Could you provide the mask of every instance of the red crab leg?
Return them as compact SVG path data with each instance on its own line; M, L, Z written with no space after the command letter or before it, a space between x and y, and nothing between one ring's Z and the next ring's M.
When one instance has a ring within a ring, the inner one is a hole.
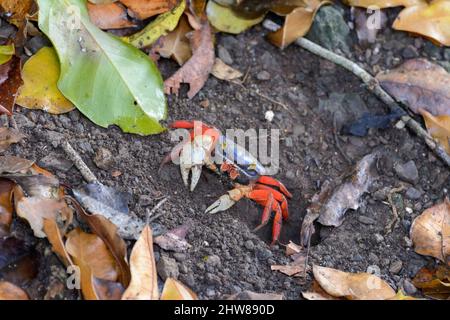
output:
M271 246L275 244L278 240L281 231L282 223L282 215L281 210L278 210L275 215L273 224L272 233L272 241Z
M280 203L283 217L284 220L287 220L289 215L288 212L288 203L284 195L280 192L269 187L265 185L259 184L255 184L254 186L254 190L266 190L270 192L273 196L275 200L276 200Z
M272 211L272 210L274 199L273 195L270 193L266 201L265 207L262 215L261 224L256 227L255 227L253 231L257 231L258 230L267 224L270 218L270 214Z
M279 181L275 179L268 176L262 176L258 178L257 182L268 185L278 187L282 193L288 197L288 198L292 198L292 195L283 184Z
M192 129L194 128L194 121L190 121L180 120L179 121L175 121L169 125L172 128Z
M277 201L275 201L274 196L272 190L255 190L250 192L247 196L247 198L251 199L260 204L265 206L263 214L261 224L254 230L257 230L263 226L267 223L270 217L270 213L273 211L275 214L272 231L272 245L278 240L281 230L283 216L282 211Z

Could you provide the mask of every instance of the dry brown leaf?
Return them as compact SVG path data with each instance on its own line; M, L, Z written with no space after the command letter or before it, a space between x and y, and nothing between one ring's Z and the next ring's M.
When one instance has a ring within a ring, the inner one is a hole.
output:
M221 59L217 58L216 57L215 61L211 74L215 77L219 79L229 81L237 79L243 76L243 74L239 71L235 69L224 63Z
M89 226L92 232L101 238L106 245L113 256L120 270L119 279L120 283L125 287L129 285L131 277L130 271L127 259L127 247L125 241L117 234L117 226L101 215L91 214L87 213L75 199L71 199L72 203L79 215Z
M186 17L182 16L176 29L167 35L160 38L157 43L151 50L157 53L164 58L173 58L180 66L184 64L192 55L189 41L186 35L187 33L193 31L189 24Z
M206 21L200 30L193 31L190 41L193 52L192 57L173 75L165 81L164 85L166 94L178 94L181 83L187 83L191 86L187 96L191 99L199 92L206 82L213 67L215 59L215 55L211 28L208 22Z
M293 276L304 272L304 266L300 265L271 265L271 270L274 271L278 271L289 276Z
M450 298L450 267L443 265L441 265L434 269L421 268L412 281L415 287L422 289L423 294L428 297L435 299L440 299L445 300Z
M98 27L102 29L115 29L126 28L135 26L135 24L129 20L127 15L127 11L124 7L117 3L103 4L92 4L88 3L87 5L91 21Z
M9 68L7 80L0 84L0 114L4 113L8 115L12 115L18 91L20 87L23 83L21 76L21 59L15 56L6 64L10 67Z
M432 256L450 265L450 202L447 197L445 201L426 210L413 221L410 232L415 251L420 254L425 255Z
M14 183L12 181L5 179L0 179L0 238L6 236L9 232L10 226L12 222L13 214L13 206L12 199Z
M41 238L47 237L43 230L44 224L44 218L61 222L69 222L72 217L72 212L63 199L55 199L39 197L36 196L28 197L23 196L23 192L21 190L17 185L14 189L14 193L15 207L17 215L28 221L36 237Z
M318 218L318 222L326 226L340 226L348 209L352 209L355 210L359 208L361 196L366 192L375 179L373 170L373 166L378 158L378 154L372 153L364 157L357 163L352 176L347 179L344 183L338 185L329 196L322 204L320 210L320 214Z
M443 68L424 59L413 59L407 61L397 68L389 71L380 73L376 77L383 88L397 100L407 105L410 109L417 114L421 108L436 116L441 115L450 115L450 92L448 89L450 86L450 74Z
M296 254L297 254L303 251L303 248L300 246L291 241L290 240L287 246L286 244L286 255L289 256Z
M441 144L448 154L450 154L450 115L446 115L434 116L426 111L421 109L419 112L423 116L427 128L429 133Z
M302 292L302 295L305 299L310 300L343 300L342 298L338 298L333 296L329 294L321 287L317 281L318 280L313 280L312 284L309 290L305 292Z
M18 27L18 30L14 39L14 42L17 48L22 47L26 40L26 30L27 20L37 11L37 7L34 3L34 0L0 0L0 11L6 12L10 14L8 21Z
M397 7L399 6L408 7L424 3L426 1L424 0L346 0L345 3L350 6L367 8L372 7L377 7L381 9L386 8Z
M103 241L96 235L83 232L81 229L77 228L68 233L65 246L67 251L73 259L74 263L79 266L86 264L91 270L94 277L101 279L112 281L116 281L118 277L118 267L112 255Z
M131 16L141 20L143 20L156 15L162 13L166 12L174 8L177 4L177 0L121 0L120 2L124 4L129 9L128 12Z
M0 281L0 300L29 300L27 293L20 288L13 284L9 282L4 281Z
M0 174L6 174L4 173L10 174L19 173L25 173L34 163L34 161L29 160L18 157L12 156L0 156Z
M313 22L315 15L318 10L322 5L330 3L329 1L311 0L305 0L305 7L299 7L295 9L290 13L286 17L283 27L276 31L268 34L268 38L270 42L279 47L283 49L293 42L298 38L304 36L309 30Z
M417 5L408 7L401 11L399 15L394 22L393 27L394 29L411 32L425 36L445 46L450 46L450 2L447 0L435 0L429 3L425 2Z
M159 296L158 283L155 260L153 250L153 237L151 228L147 225L142 231L141 235L135 244L131 253L130 259L131 279L130 284L124 293L122 297L123 300L158 300Z
M171 278L167 278L162 292L160 300L198 300L197 295L183 284L176 280Z
M3 152L8 149L11 144L17 143L21 141L25 136L17 130L15 129L3 127L1 128L0 129L0 152Z
M53 253L54 251L66 267L73 265L73 263L65 247L62 235L61 236L61 231L57 224L55 220L51 219L44 219L43 224L43 229L52 247Z
M329 294L335 297L344 297L353 300L385 300L394 297L396 293L384 280L372 274L366 273L359 273L353 274L330 268L323 267L315 265L313 268L314 277L322 288Z

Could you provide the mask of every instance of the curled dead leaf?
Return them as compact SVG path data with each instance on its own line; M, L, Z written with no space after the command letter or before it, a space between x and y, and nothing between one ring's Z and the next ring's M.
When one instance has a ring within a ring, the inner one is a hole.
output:
M376 152L367 155L360 160L355 167L351 176L344 180L344 183L339 184L339 180L334 184L337 185L331 193L330 185L324 185L323 188L325 189L317 199L322 201L314 204L317 208L313 210L315 214L319 212L318 222L326 226L340 226L348 209L352 209L355 210L359 208L361 196L366 192L375 179L375 175L373 171L373 166L378 158L379 154Z
M211 74L215 77L221 80L224 80L229 81L237 79L243 76L243 74L239 71L235 69L224 63L221 59L217 58L216 57L215 61Z
M312 284L309 290L305 292L302 292L302 295L305 299L310 300L342 300L342 298L338 298L333 296L329 294L321 287L317 281L318 280L313 280Z
M171 278L167 278L161 295L161 300L198 300L197 295L183 284L176 280Z
M269 33L268 38L271 43L283 49L300 37L304 36L310 29L316 13L320 8L323 5L330 3L329 1L311 0L305 0L304 5L296 8L290 13L286 17L283 27L276 31Z
M103 216L94 214L88 214L74 198L70 198L71 202L81 218L88 224L92 232L101 238L113 256L120 270L119 278L120 283L125 287L129 285L131 276L127 258L127 247L125 242L118 234L117 227L111 222Z
M425 1L417 5L408 7L401 11L399 15L394 22L393 27L394 29L411 32L425 36L445 46L450 46L450 2L447 0L435 0L428 3Z
M115 29L126 28L136 26L127 18L127 10L122 6L118 3L98 4L92 4L88 3L87 5L91 21L98 27L102 29Z
M161 37L158 41L153 47L152 50L157 53L161 56L165 58L173 58L180 66L184 64L192 55L189 41L186 35L187 33L193 31L189 24L186 17L182 16L180 20L176 29L165 36Z
M57 223L54 219L44 219L43 224L43 230L46 234L47 238L52 246L52 249L63 263L67 267L73 265L72 260L65 247L63 236L61 235L61 231Z
M79 266L85 265L90 268L92 275L97 278L112 281L116 281L118 277L118 267L112 255L103 241L96 235L83 232L81 229L77 228L68 233L65 245L67 251L73 259L74 263ZM83 269L81 268L82 277L83 275Z
M385 300L394 297L396 293L384 280L372 274L366 273L359 273L353 274L330 268L323 267L315 265L313 268L314 277L322 288L329 294L335 297L344 297L353 300Z
M384 89L397 100L407 105L413 112L418 113L421 108L436 116L441 115L450 115L450 93L448 89L450 86L450 74L443 68L424 59L413 59L407 61L397 68L385 72L379 73L376 77Z
M131 281L128 287L122 296L122 300L158 300L159 297L157 271L156 273L156 266L153 249L153 237L151 228L148 225L143 229L140 237L135 244L131 253L130 259Z
M443 147L448 154L450 154L450 115L446 115L434 116L428 112L420 108L419 112L423 116L427 128L432 137L436 139Z
M415 251L420 254L425 255L432 256L450 265L450 202L447 197L444 202L427 209L413 221L410 232Z
M415 287L422 289L423 294L428 297L435 299L440 299L445 300L450 298L450 267L443 265L441 265L434 269L423 268L414 276L413 283Z
M131 16L141 20L147 19L148 18L168 11L174 8L177 4L177 0L150 0L152 1L146 0L121 0L121 2L128 8L128 12Z
M64 200L58 197L33 196L27 197L24 194L21 187L17 185L14 188L14 199L15 209L18 216L26 220L30 225L36 237L45 239L46 235L43 230L44 226L44 220L47 219L54 220L62 224L66 223L67 224L71 223L73 215L72 211ZM32 192L26 193L33 194ZM39 176L45 178L45 176Z
M190 40L193 53L192 57L173 75L165 81L164 85L166 94L178 94L182 82L183 83L187 83L191 86L187 96L191 99L199 92L206 82L213 67L215 59L215 55L211 28L207 20L202 26L200 30L194 30Z
M29 300L27 293L23 290L15 285L9 282L4 281L0 281L0 300Z

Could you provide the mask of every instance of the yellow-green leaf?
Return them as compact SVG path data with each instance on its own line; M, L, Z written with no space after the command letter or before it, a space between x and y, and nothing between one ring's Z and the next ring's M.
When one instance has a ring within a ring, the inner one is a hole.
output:
M53 114L59 114L68 112L74 109L74 105L64 97L58 88L57 84L60 74L60 67L58 58L54 49L49 47L45 47L40 50L25 63L22 72L22 76L24 83L20 89L18 98L16 102L20 106L31 109L41 109Z
M252 19L247 19L241 16L239 16L230 8L222 6L218 4L213 1L209 1L206 8L206 13L209 20L212 26L220 31L234 34L238 34L259 23L264 19L265 14Z
M14 54L15 50L14 44L12 44L8 45L0 46L0 65L1 65L7 62L11 59Z
M181 16L185 10L186 6L185 0L182 0L177 7L172 10L160 15L142 30L137 33L132 35L128 37L122 37L122 40L133 45L138 48L143 48L151 45L162 36L166 35L169 32L174 30L177 26Z

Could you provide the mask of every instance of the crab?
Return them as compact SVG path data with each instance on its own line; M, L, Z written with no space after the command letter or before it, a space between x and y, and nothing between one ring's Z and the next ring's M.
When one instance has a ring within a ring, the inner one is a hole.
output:
M171 153L166 156L161 165L177 160L179 161L181 174L184 184L193 191L198 183L204 166L218 174L227 174L233 182L234 188L221 197L206 209L205 213L215 213L227 210L244 197L250 199L264 207L261 222L254 230L258 230L269 222L273 211L274 219L272 231L272 245L278 241L283 221L288 219L288 204L287 199L293 196L280 181L266 175L267 170L257 159L241 146L222 135L219 130L200 121L183 121L173 122L170 127L176 129L190 129L188 140L174 147ZM189 185L189 177L191 173L191 181Z

